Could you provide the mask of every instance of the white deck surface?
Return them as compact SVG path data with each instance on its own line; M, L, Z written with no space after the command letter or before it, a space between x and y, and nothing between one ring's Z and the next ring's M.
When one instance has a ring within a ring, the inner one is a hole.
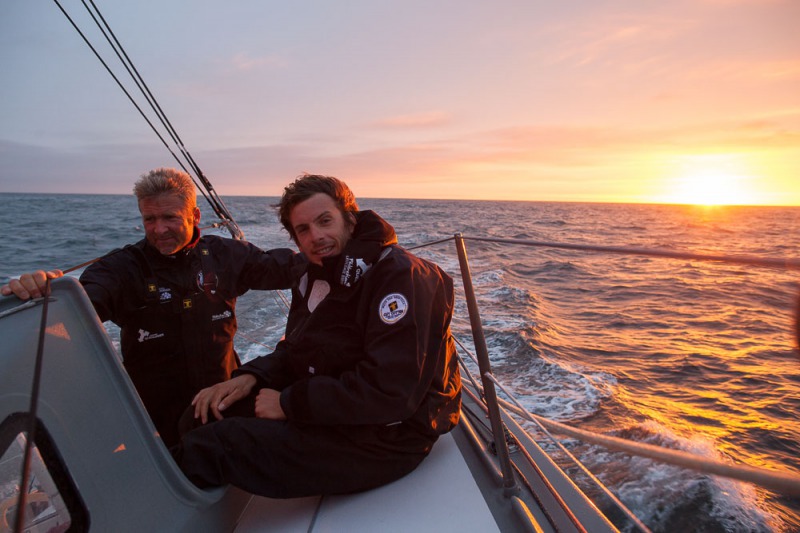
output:
M360 532L382 532L473 531L490 532L499 530L452 436L448 434L440 438L429 455L415 471L398 481L371 491L345 496L314 497L283 500L254 497L236 529L236 533L279 532L293 533Z

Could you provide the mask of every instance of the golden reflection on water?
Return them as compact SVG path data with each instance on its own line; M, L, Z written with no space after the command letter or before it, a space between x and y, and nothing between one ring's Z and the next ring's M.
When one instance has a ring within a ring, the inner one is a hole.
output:
M730 460L778 470L796 469L792 459L800 433L797 411L800 400L800 365L794 337L795 305L800 273L716 262L597 256L589 258L569 258L585 290L578 301L559 300L546 310L555 313L554 321L560 325L558 339L550 339L553 344L573 347L578 353L602 349L602 356L588 362L599 370L609 372L619 380L613 399L628 407L632 425L652 420L663 427L664 433L693 443L707 439L714 443L709 449L722 453ZM679 209L685 219L672 230L669 247L696 253L729 255L773 252L785 236L779 229L757 241L740 237L739 232L747 232L748 219L741 209L688 206ZM763 453L764 445L778 447L779 453ZM654 240L666 243L666 236ZM641 244L651 248L652 241Z

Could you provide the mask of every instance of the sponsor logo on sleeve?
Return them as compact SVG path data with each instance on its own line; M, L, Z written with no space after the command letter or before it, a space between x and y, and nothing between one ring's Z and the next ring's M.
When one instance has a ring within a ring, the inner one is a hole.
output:
M383 298L379 306L379 313L381 320L385 323L390 325L395 323L404 317L408 310L408 301L401 293L392 293Z
M166 335L163 333L152 333L143 329L140 329L139 332L138 342L141 343L146 341L153 340L164 337Z
M221 320L228 319L232 317L232 315L231 311L227 310L223 312L218 314L213 314L212 317L212 322L215 321Z

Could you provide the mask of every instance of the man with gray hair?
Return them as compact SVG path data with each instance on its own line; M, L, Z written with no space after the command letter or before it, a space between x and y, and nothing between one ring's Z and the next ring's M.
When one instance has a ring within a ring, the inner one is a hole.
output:
M232 344L237 327L235 299L250 289L283 289L292 287L293 269L305 265L305 260L288 248L264 251L249 243L212 235L200 236L200 217L194 184L189 175L176 169L160 168L142 175L134 187L145 232L145 239L108 254L87 268L79 278L102 322L110 320L121 328L121 348L124 365L160 435L168 447L178 442L177 421L198 390L228 379L240 362ZM40 271L21 275L0 289L0 293L25 299L43 296L47 278L61 277L61 271Z

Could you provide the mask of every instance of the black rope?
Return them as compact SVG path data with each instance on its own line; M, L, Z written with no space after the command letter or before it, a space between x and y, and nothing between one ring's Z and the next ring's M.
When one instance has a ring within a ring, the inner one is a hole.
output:
M90 9L85 0L82 0L83 5L107 40L139 89L157 115L174 142L178 145L185 157L184 145L177 132L170 122L150 90L146 83L125 51L122 45L106 20L102 15L93 0L90 0L94 12ZM196 170L196 165L192 164L192 168ZM190 163L193 163L188 157Z
M209 193L213 192L213 187L209 180L205 177L194 159L191 155L171 122L144 80L105 19L100 12L93 0L89 0L92 5L92 9L82 0L83 5L116 54L118 58L153 110L179 150ZM225 209L218 202L216 208Z
M28 482L30 475L30 465L32 449L36 436L38 402L42 368L44 343L46 331L47 317L50 288L50 280L46 279L45 296L43 301L39 335L28 414L28 424L27 435L22 466L21 479L19 486L19 496L16 510L15 533L23 531Z
M137 103L129 92L103 59L74 21L64 9L61 5L58 0L53 0L58 7L94 54L127 97L160 140L183 170L188 173L185 165L173 151L160 133Z
M244 239L243 234L225 205L188 151L174 128L129 57L95 4L90 0L97 16L87 4L82 0L84 6L128 73L171 138L185 159L186 163L178 157L152 122L79 27L57 0L53 0L57 6L116 83L182 169L190 176L196 186L218 217L227 222L226 227L235 239ZM186 164L192 169L193 173L188 170ZM102 25L98 19L102 20Z

